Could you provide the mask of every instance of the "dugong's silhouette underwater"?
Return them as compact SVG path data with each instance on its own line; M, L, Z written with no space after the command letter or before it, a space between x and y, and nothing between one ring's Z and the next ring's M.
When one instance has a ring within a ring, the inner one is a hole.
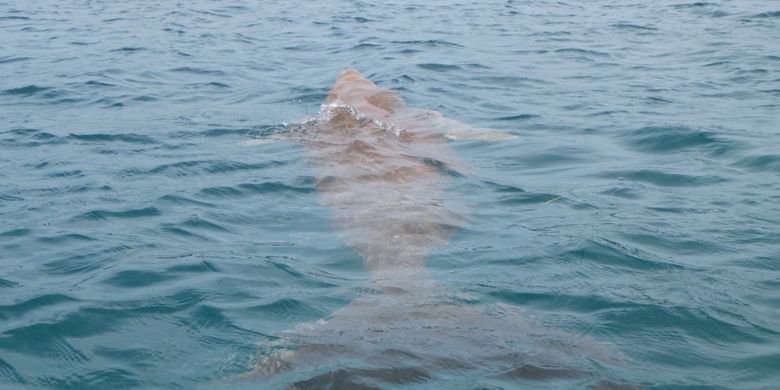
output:
M375 291L351 302L325 319L284 332L275 341L260 345L253 377L272 377L285 372L307 372L304 377L296 374L294 388L372 388L427 381L449 371L502 380L529 380L554 379L583 384L602 383L593 362L610 363L616 360L608 349L589 339L530 326L519 309L497 304L488 308L436 284L428 276L424 263L433 249L445 244L452 232L466 224L466 211L455 195L444 191L448 182L467 171L447 144L449 140L469 139L502 140L517 137L506 133L471 127L445 118L437 112L409 109L397 92L381 88L350 68L335 81L317 118L305 122L304 144L318 176L318 188L321 202L332 210L333 221L343 241L359 253L370 276L368 290Z

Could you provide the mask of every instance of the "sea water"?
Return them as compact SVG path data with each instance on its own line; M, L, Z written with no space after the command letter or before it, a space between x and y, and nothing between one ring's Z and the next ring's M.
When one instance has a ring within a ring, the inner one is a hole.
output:
M317 179L295 138L251 143L315 115L341 69L356 67L379 85L399 91L409 106L435 110L461 122L516 134L516 141L451 143L468 172L454 177L447 190L468 206L468 222L428 259L429 276L477 309L505 307L524 313L539 332L582 335L619 355L622 362L601 373L613 382L663 389L712 388L771 389L780 386L780 5L773 1L491 1L261 1L4 1L0 1L0 387L14 389L205 388L305 386L317 370L264 378L243 378L258 360L258 349L285 331L322 319L369 293L361 257L340 239L317 195ZM592 386L591 379L490 377L467 370L445 370L402 380L362 384L384 388L564 388Z

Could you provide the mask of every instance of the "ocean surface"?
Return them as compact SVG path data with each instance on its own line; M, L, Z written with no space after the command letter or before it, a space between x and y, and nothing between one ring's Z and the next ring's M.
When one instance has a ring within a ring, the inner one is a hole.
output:
M220 388L508 388L772 389L780 386L780 2L752 0L570 1L185 1L0 1L0 389ZM261 376L254 370L280 349L286 331L314 325L358 301L378 296L358 254L340 235L318 193L318 177L299 138L278 136L318 112L333 81L344 68L355 67L379 85L399 91L409 106L440 111L451 120L518 135L515 140L450 142L464 168L452 174L445 195L464 204L463 221L428 258L428 276L444 293L448 313L488 313L474 328L454 330L469 346L444 338L435 351L453 356L448 363L431 368L419 364L423 331L414 327L371 342L393 351L396 360L323 359L306 367ZM469 358L487 354L488 345L517 354L517 358L473 365ZM578 359L568 359L582 344L603 350L610 358L586 352ZM511 330L496 340L490 330L503 318ZM557 340L580 339L542 360ZM527 321L527 331L517 331L510 319Z

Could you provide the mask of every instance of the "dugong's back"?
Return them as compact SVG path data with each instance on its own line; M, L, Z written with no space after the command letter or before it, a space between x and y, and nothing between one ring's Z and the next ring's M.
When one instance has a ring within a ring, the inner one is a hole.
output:
M319 176L322 203L332 209L333 219L344 240L362 255L367 268L373 272L397 268L422 267L430 250L443 242L452 228L458 226L462 219L452 198L445 196L444 188L454 173L452 154L440 137L431 137L419 131L423 120L411 121L400 97L393 92L381 89L355 71L349 70L344 72L332 89L318 121L317 137L309 144L309 153Z

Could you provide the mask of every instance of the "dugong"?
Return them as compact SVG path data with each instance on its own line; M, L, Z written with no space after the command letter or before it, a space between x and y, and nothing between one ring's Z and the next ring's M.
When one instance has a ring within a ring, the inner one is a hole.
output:
M608 349L589 339L531 326L520 309L500 304L484 305L474 298L439 284L431 278L425 264L432 251L446 244L454 232L468 224L468 211L457 195L445 190L451 179L470 173L449 145L452 140L475 139L498 141L518 138L508 133L471 127L445 117L438 112L408 108L398 92L381 88L353 68L343 71L329 92L318 116L302 123L302 142L316 174L320 202L331 210L333 222L342 240L361 256L369 276L366 288L369 292L323 319L311 324L302 324L277 336L277 340L259 345L253 376L269 378L285 372L297 372L294 388L373 388L428 381L446 371L499 380L527 380L552 379L586 383L600 378L590 370L593 360L608 362L614 360Z

